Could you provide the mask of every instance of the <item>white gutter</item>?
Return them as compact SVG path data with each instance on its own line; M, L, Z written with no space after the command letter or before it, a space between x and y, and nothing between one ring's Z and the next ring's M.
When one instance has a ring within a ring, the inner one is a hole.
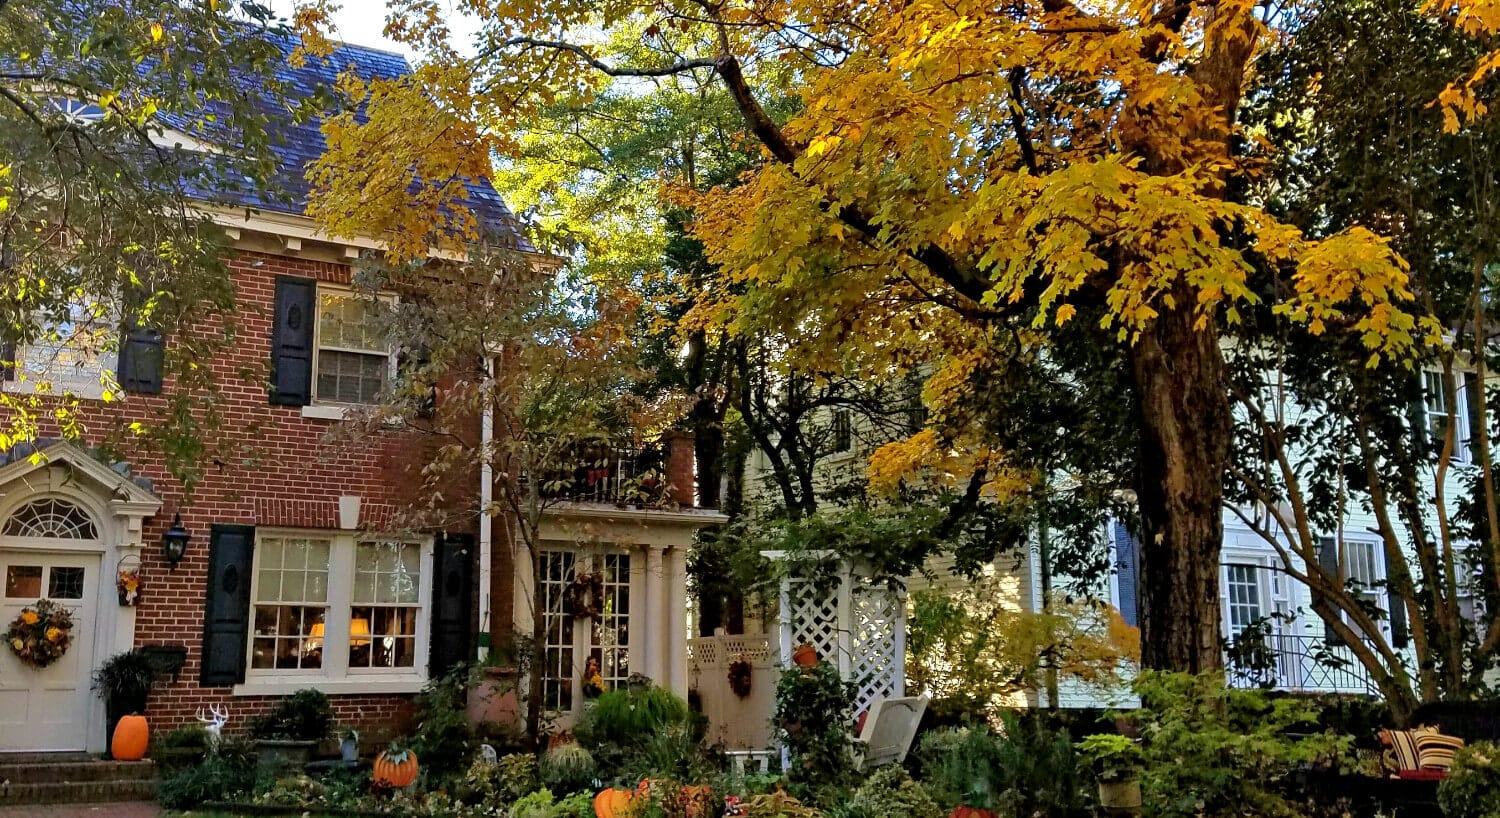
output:
M489 513L493 500L493 469L490 461L494 427L493 408L487 400L482 411L481 426L481 470L479 500L480 504L478 541L479 545L479 645L477 659L482 662L487 658L491 648L491 575L493 519ZM487 356L485 366L488 377L493 381L495 361L494 356Z

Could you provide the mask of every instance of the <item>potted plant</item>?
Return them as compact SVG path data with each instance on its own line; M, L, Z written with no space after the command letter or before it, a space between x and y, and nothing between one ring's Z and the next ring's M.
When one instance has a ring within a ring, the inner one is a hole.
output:
M273 710L255 720L252 725L251 733L256 742L259 769L273 773L288 770L300 771L307 764L316 745L330 734L333 717L331 705L326 695L315 689L303 689L281 700Z
M105 703L107 719L107 736L112 738L119 722L125 715L144 714L150 689L154 685L156 670L148 657L140 651L132 650L113 655L98 667L93 676L93 688Z
M1085 737L1079 746L1080 752L1091 761L1097 776L1100 805L1107 816L1138 816L1141 810L1142 798L1140 779L1144 764L1144 757L1138 745L1127 737L1115 734L1096 734Z
M358 761L359 755L358 743L359 735L357 731L351 727L347 727L340 732L340 748L341 760L346 763L353 763Z

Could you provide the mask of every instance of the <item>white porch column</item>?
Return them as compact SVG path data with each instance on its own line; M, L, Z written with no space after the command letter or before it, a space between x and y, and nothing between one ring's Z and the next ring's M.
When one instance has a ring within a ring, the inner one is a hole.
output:
M666 592L663 546L646 545L646 601L648 614L644 631L643 658L641 671L660 685L668 685L668 668L665 659L670 645L667 627L670 616L671 601Z
M680 696L687 697L688 686L686 654L688 593L687 586L686 556L683 547L673 547L667 554L667 565L668 637L664 643L667 647L666 673L663 683Z

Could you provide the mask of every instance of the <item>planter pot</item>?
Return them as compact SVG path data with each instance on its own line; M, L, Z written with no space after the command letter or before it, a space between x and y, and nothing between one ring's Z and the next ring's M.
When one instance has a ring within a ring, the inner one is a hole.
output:
M341 759L345 762L354 762L358 760L359 756L358 743L357 739L351 739L348 738L340 740L339 746Z
M316 742L312 741L281 740L276 739L262 739L256 741L257 753L257 767L259 771L275 774L290 771L300 772L309 762Z
M1118 781L1100 781L1098 785L1100 804L1104 814L1111 816L1137 816L1141 814L1142 798L1139 778Z
M477 684L471 689L467 698L467 712L470 722L476 724L487 723L495 725L501 732L512 732L522 730L524 726L523 712L519 704L517 692L522 681L517 670L513 668L485 667Z

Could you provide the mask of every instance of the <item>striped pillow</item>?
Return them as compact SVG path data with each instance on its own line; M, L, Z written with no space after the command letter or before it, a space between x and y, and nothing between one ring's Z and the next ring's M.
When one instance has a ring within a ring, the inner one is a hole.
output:
M1380 736L1382 743L1388 743L1394 754L1397 767L1399 771L1419 769L1419 757L1415 737L1411 731L1397 730L1382 730Z
M1436 733L1423 733L1416 736L1415 740L1420 768L1446 770L1451 768L1456 751L1465 746L1463 738Z

